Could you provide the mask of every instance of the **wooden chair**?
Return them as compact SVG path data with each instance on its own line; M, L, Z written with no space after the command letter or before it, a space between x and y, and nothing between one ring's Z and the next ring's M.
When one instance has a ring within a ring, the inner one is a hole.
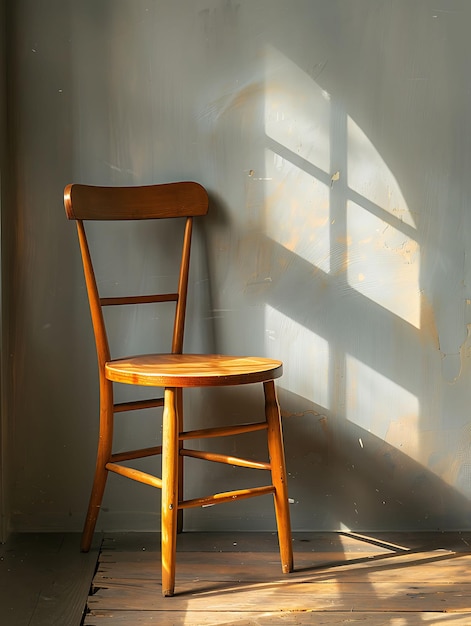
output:
M76 221L98 358L100 397L100 431L95 476L82 538L81 551L89 550L103 496L107 475L112 472L161 489L162 592L165 597L174 595L177 532L182 531L182 512L184 508L199 507L273 493L283 573L291 572L293 568L289 507L280 414L274 382L282 373L282 362L273 359L209 354L182 354L193 217L207 214L209 199L204 188L192 181L139 187L100 187L76 184L66 186L64 200L67 217ZM185 222L178 288L175 293L114 297L100 297L96 281L84 225L86 220L149 220L161 218L183 218ZM170 302L175 302L175 314L171 353L150 354L111 359L102 307L135 304ZM184 431L182 392L184 388L244 385L251 383L264 384L265 413L263 421L231 426L224 425L200 430ZM185 456L238 466L271 471L271 483L266 486L230 491L192 499L183 499L183 460ZM121 452L112 452L114 413L163 406L161 446ZM183 443L187 440L219 437L264 430L267 435L269 462L257 461L185 448ZM163 397L151 400L114 403L113 383L158 387L163 390ZM154 455L162 455L162 479L122 463Z

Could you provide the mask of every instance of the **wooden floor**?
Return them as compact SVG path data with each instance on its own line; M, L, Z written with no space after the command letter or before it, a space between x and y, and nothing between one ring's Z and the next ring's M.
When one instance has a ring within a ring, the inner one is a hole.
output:
M134 626L153 624L192 626L225 625L323 625L402 626L406 625L471 626L471 533L376 534L358 535L352 533L294 534L295 572L286 576L281 574L275 535L260 533L189 533L179 536L178 547L176 596L163 599L161 593L158 535L128 534L105 537L84 620L84 626Z
M0 625L8 626L80 626L92 578L95 570L99 552L100 537L97 536L91 551L87 554L80 554L80 534L67 533L24 533L11 536L7 542L0 546Z

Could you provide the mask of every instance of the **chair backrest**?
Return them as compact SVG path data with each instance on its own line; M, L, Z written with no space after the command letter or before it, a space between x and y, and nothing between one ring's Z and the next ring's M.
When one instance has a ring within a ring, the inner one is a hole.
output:
M105 187L75 184L68 185L64 192L64 201L67 218L76 221L95 338L99 366L102 373L105 362L110 361L110 352L102 308L108 306L165 302L175 302L175 313L171 353L181 353L183 349L183 341L187 294L193 217L205 215L208 210L208 198L206 190L198 183L190 182L180 182L158 185L127 187ZM84 221L93 220L146 220L163 218L185 218L185 223L178 286L176 293L165 293L110 297L100 297L84 225Z

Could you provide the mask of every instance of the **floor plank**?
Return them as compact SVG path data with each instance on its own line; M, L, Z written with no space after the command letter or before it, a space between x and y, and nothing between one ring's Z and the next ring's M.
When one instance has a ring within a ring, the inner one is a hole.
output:
M78 626L81 621L99 553L100 539L98 535L89 554L81 554L79 549L80 535L71 533L25 533L12 536L5 545L0 546L0 609L1 623L10 626Z
M281 575L276 536L270 533L188 533L178 537L176 596L172 598L161 597L159 535L116 535L105 537L97 571L93 583L95 592L89 599L84 626L133 625L160 623L190 626L263 624L353 624L403 626L407 624L471 626L471 535L467 533L418 533L361 535L350 533L298 533L294 535L295 571L289 575Z
M203 614L173 611L166 613L164 619L161 613L139 611L117 612L97 612L85 622L85 626L142 626L152 624L165 624L165 626L269 626L273 624L280 626L303 626L307 625L326 626L471 626L471 613L457 615L453 614L421 613L414 614L394 613L387 614L381 613L353 613L349 612L325 613L311 612L299 613L261 612L245 613L227 611L225 613L209 611Z
M343 584L336 581L321 583L282 583L278 582L222 584L218 582L199 581L180 584L174 598L170 600L172 610L180 610L204 612L210 609L223 612L228 606L236 607L241 612L257 610L262 612L275 603L279 611L342 611L422 612L426 611L449 612L471 611L471 584L458 585L378 583L354 583ZM106 610L166 611L169 607L169 600L161 597L161 585L154 581L139 580L132 583L121 580L95 594L88 602L89 609Z
M446 549L471 553L471 533L465 532L395 532L387 533L319 532L295 532L293 536L293 545L295 553L306 552L342 552L346 553L361 552L378 553L430 549ZM278 553L277 533L263 532L189 532L178 535L177 552L271 552ZM147 532L107 533L103 539L103 551L138 552L160 551L160 534Z
M204 563L200 553L179 554L177 565L178 580L234 581L243 582L269 581L292 582L320 582L334 579L338 581L356 581L365 577L374 575L375 581L392 582L413 582L417 580L440 583L460 582L465 583L470 582L471 556L447 551L392 555L380 555L370 556L359 553L357 557L340 561L337 553L324 553L321 558L317 555L296 554L296 570L288 576L281 575L279 560L271 553L257 553L257 561L236 553L214 554L204 553ZM132 579L161 580L160 562L156 560L154 555L138 555L135 561L131 561L132 553L121 553L126 560L111 560L105 552L100 560L100 566L93 583L99 587L106 587L109 581L124 579Z

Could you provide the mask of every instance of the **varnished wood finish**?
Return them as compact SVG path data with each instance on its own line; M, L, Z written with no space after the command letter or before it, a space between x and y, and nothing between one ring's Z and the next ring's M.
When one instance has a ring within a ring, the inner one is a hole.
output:
M98 361L99 373L100 377L104 377L104 365L111 357L103 314L91 256L83 222L79 220L76 223L84 271L85 280L89 302Z
M151 408L162 407L164 402L163 398L157 398L155 399L150 399L119 403L115 403L114 408L114 412L117 413L126 411L130 411Z
M111 455L111 462L117 463L128 460L143 458L150 456L160 455L162 452L162 446L153 446L155 447L144 448L136 450L128 451L119 453L115 453Z
M101 306L113 306L126 305L145 304L169 302L178 302L178 293L170 293L168 294L158 294L142 296L134 296L112 297L99 298Z
M181 455L199 459L227 464L234 466L256 469L270 470L271 466L270 463L255 461L248 459L239 458L231 455L221 454L210 452L187 449L182 448L180 452Z
M189 270L192 228L192 219L187 217L185 227L179 278L178 291L179 296L177 300L175 314L172 347L172 354L181 354L183 350L184 329L186 309Z
M227 436L246 433L250 432L254 432L262 430L266 430L268 426L266 422L260 422L258 423L242 424L231 426L201 429L189 431L181 431L180 436L181 440L186 440Z
M165 393L165 402L163 414L163 441L162 446L165 454L162 465L162 498L161 502L162 536L162 595L171 597L174 593L175 579L176 549L178 501L178 470L179 442L178 421L175 411L176 407L176 388L166 388Z
M66 187L64 193L64 201L67 217L76 220L135 220L180 217L197 216L205 215L208 210L208 197L204 188L196 182L180 182L167 184L130 187L109 187L71 184Z
M178 505L182 508L205 507L228 502L232 502L239 500L271 494L275 492L275 487L271 485L260 487L256 487L219 493L212 495L183 501Z
M268 380L275 379L282 375L282 365L280 361L264 358L232 356L208 354L151 354L109 361L105 365L106 378L115 382L147 386L201 387L206 386L225 386L264 382Z
M268 425L268 443L272 480L275 487L274 496L282 569L285 574L293 571L293 554L291 542L291 533L286 469L281 428L281 417L274 382L271 380L264 383L266 420Z
M106 469L124 477L158 488L162 488L162 480L155 476L137 469L129 467L116 463L109 462L105 464Z
M289 578L281 576L276 556L277 546L276 536L268 533L186 533L179 542L178 553L179 588L172 602L164 601L159 592L161 583L160 572L155 565L158 555L158 538L146 534L118 535L105 539L98 569L93 582L95 593L89 597L85 626L100 625L172 624L176 626L244 626L280 624L291 626L310 624L320 625L407 626L469 626L471 622L471 533L382 533L378 534L332 533L293 533L296 568Z
M100 381L100 434L98 444L95 473L86 517L81 542L81 552L88 552L92 543L94 531L102 501L108 475L108 471L106 467L112 456L113 428L113 393L112 384L105 379L101 368L99 375Z
M183 444L184 443L181 434L184 430L183 407L183 388L176 388L176 393L175 397L176 401L176 409L178 424L178 446L179 450L178 465L178 500L179 502L183 500L184 486L184 459L182 454ZM183 532L183 511L180 507L177 514L177 533L179 534Z
M274 498L283 573L291 572L293 566L286 475L279 409L273 381L282 375L282 362L268 358L211 354L183 354L184 327L186 310L193 217L207 214L208 198L205 190L196 183L185 182L153 186L117 188L70 185L65 189L64 200L67 217L76 221L95 338L100 382L100 431L95 475L81 545L83 551L89 550L109 471L161 489L161 541L162 595L173 596L175 584L176 538L183 528L183 509L209 505L272 494ZM84 224L85 220L121 220L179 218L185 219L177 291L173 293L103 296L98 291ZM102 307L174 301L175 312L170 354L133 355L111 360ZM263 382L265 397L265 421L189 431L184 429L183 388L245 385ZM271 472L272 482L264 486L210 494L204 497L183 499L183 459L188 456L208 461ZM163 425L162 446L117 452L112 451L114 414L163 406ZM267 447L271 461L237 458L229 455L183 448L185 439L210 438L253 432L267 430ZM164 388L164 398L115 403L113 396L113 383ZM128 461L162 453L162 478L123 464Z

